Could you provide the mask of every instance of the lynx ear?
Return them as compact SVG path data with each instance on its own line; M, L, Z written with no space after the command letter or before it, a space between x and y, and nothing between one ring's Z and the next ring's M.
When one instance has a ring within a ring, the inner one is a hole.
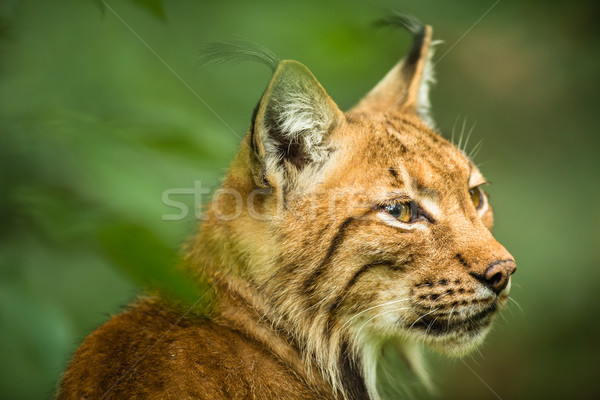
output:
M394 111L406 113L414 113L420 116L432 128L434 124L429 114L430 103L429 98L429 84L434 81L432 69L430 63L432 52L431 46L432 30L431 26L424 26L414 18L399 14L382 21L385 25L400 25L413 34L413 44L408 55L392 68L388 73L358 104L352 111L374 113L385 113Z
M343 114L309 70L303 65L295 61L285 60L280 62L257 108L252 129L252 144L262 168L262 176L268 185L275 185L282 179L292 179L304 169L322 165L327 159L331 151L328 136L334 126L343 118Z

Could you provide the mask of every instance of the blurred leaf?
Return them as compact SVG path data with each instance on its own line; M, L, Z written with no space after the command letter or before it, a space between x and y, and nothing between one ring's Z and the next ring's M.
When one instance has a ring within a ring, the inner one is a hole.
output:
M0 388L2 388L2 398L42 398L47 396L47 390L59 376L56 366L60 363L63 356L61 353L69 349L70 345L74 339L68 329L68 322L62 312L19 283L11 285L1 282L0 289L0 349L5 359L10 360L10 368L0 367ZM31 371L38 378L35 385L29 384L19 373L23 370Z
M133 224L120 222L106 227L99 232L99 240L106 254L110 260L132 278L149 289L157 289L185 302L194 303L200 296L197 290L183 274L178 272L175 267L179 264L180 258L176 251L171 248L147 228Z
M163 5L161 0L128 0L133 3L134 3L147 11L162 21L165 21L166 17ZM94 1L100 10L103 16L106 12L106 3L102 0L94 0Z
M104 16L106 12L106 10L105 3L101 0L93 0L93 1L97 6L101 12L102 16Z
M165 21L166 17L163 5L161 0L129 0L134 3L135 3L162 21Z

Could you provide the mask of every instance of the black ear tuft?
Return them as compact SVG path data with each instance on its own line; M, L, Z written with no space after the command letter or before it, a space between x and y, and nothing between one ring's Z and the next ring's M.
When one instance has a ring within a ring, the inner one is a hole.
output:
M200 65L220 65L227 64L234 65L239 63L248 61L257 62L266 65L273 71L275 71L280 61L276 55L266 48L254 42L243 40L231 40L229 41L218 41L206 44L200 51L200 55L198 61Z
M386 26L401 27L409 31L413 37L413 43L407 56L394 66L382 80L352 109L357 112L376 113L386 114L390 112L410 114L417 114L430 128L436 128L430 113L429 88L434 79L431 58L433 54L432 45L432 27L423 24L412 16L400 13L395 13L376 22L378 26Z
M375 22L375 26L390 27L400 27L410 32L413 36L413 44L406 58L407 64L415 64L419 59L426 32L426 28L415 16L394 11L392 15L380 19Z

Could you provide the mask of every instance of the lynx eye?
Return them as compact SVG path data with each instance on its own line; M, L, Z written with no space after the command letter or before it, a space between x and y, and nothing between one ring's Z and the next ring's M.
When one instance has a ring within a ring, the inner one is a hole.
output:
M470 189L469 192L472 202L476 209L480 209L483 204L483 198L484 196L479 186L477 186Z
M405 223L411 222L412 216L411 208L410 203L395 203L384 206L384 209L392 216L398 220L402 222L407 222Z

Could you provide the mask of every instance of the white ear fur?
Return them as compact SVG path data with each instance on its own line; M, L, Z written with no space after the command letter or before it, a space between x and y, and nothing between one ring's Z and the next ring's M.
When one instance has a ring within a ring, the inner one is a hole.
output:
M328 134L343 114L306 67L296 61L284 60L279 65L260 103L254 125L254 146L268 173L275 172L290 177L307 167L319 165L326 161L331 149L328 139Z
M443 42L438 40L431 43L427 53L422 76L418 88L416 109L417 113L426 124L432 129L436 129L436 125L431 114L431 105L430 96L429 96L431 87L436 81L434 68L432 61L435 50L435 46Z
M309 88L298 88L298 90L290 91L282 91L275 94L271 100L275 117L275 122L284 142L301 144L307 157L313 162L323 162L327 153L324 140L333 122L334 115L331 114L329 107L314 95ZM277 141L268 135L265 139L265 146L277 146ZM275 152L277 148L271 147L270 151Z

